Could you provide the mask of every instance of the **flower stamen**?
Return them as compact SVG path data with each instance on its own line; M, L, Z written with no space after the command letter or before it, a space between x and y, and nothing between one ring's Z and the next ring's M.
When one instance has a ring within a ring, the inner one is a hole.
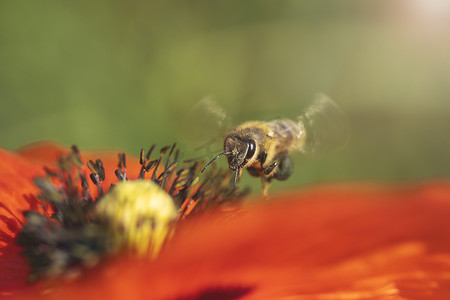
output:
M18 243L25 247L24 254L32 267L30 281L46 276L57 276L70 273L76 267L91 265L106 254L122 250L153 258L157 256L165 240L172 235L176 223L196 213L212 208L219 208L226 204L239 204L245 192L241 192L230 185L230 173L212 168L203 181L199 178L202 162L197 159L178 162L179 152L174 145L161 148L158 159L150 159L155 146L154 144L146 154L143 148L140 154L140 170L137 180L129 180L127 176L126 156L123 152L118 155L119 161L115 172L118 182L105 189L104 185L106 171L101 159L87 161L87 166L90 171L89 177L97 189L97 197L90 189L78 148L72 146L72 153L59 159L58 165L59 171L48 171L46 177L36 179L35 183L41 190L39 198L49 204L54 212L51 218L34 211L26 212L27 221L17 239ZM145 179L145 173L151 173L150 179ZM167 152L167 157L162 161Z

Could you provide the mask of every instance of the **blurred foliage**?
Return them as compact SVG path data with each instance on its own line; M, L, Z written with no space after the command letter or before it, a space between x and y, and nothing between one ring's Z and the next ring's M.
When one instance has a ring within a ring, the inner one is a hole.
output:
M354 131L348 147L322 159L306 162L299 156L294 159L297 164L294 179L274 185L279 188L326 180L357 180L362 179L409 180L450 175L450 161L448 131L450 127L450 34L450 9L445 0L383 1L179 1L20 1L6 0L0 3L0 146L13 149L34 141L49 139L68 145L76 144L81 148L113 148L135 153L155 142L162 146L179 140L188 155L206 154L199 146L209 141L216 141L212 149L221 149L220 135L208 126L198 129L196 122L204 117L192 115L191 110L203 97L213 97L232 116L236 123L250 119L266 120L279 116L294 118L312 99L315 93L324 92L336 100L348 115ZM257 180L245 180L256 186Z

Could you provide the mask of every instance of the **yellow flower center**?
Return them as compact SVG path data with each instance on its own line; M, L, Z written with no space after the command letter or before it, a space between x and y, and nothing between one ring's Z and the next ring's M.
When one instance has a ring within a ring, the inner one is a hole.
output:
M173 229L172 224L177 215L177 209L172 198L162 189L156 184L149 180L135 180L133 181L124 181L119 183L101 199L95 210L95 216L109 223L110 232L113 234L114 239L124 244L128 248L136 252L141 256L149 256L154 259L159 252L167 236L171 234Z

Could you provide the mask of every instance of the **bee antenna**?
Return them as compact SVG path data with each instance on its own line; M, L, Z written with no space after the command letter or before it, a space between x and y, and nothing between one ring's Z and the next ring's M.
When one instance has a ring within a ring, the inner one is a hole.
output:
M218 155L206 164L201 171L202 174L206 168L213 162L221 156L223 155L227 155L233 153L231 152L225 152L218 154Z

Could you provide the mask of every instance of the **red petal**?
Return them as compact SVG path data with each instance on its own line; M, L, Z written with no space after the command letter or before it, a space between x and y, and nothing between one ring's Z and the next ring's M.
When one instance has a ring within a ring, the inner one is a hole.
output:
M35 164L49 166L53 166L58 160L61 156L66 155L70 152L70 150L58 144L53 143L49 142L37 142L32 144L25 146L20 149L16 151L17 154L28 161Z
M0 160L1 164L0 173L0 274L0 295L8 290L20 288L26 285L29 269L24 260L19 254L20 249L15 243L14 239L21 228L24 220L22 213L25 210L40 210L36 196L38 190L31 180L35 177L44 175L42 168L33 165L16 155L12 154L0 149Z
M27 210L36 210L44 213L41 207L41 203L37 197L39 191L33 182L33 178L45 175L43 166L55 167L58 160L62 155L67 155L71 151L57 144L43 142L23 147L14 154L0 149L0 269L0 295L6 295L15 290L25 287L29 273L29 268L20 254L21 248L16 245L15 238L20 230L24 221L23 212ZM109 188L110 184L117 182L114 172L118 164L117 152L107 151L109 152L96 152L82 153L82 158L86 161L90 159L95 160L101 158L107 174L103 185L104 189ZM136 178L140 167L136 159L127 162L130 178ZM91 182L91 189L95 190L94 186ZM85 166L84 171L88 172Z
M39 142L23 147L16 152L22 157L35 164L39 164L41 166L55 167L58 160L61 156L66 155L71 152L70 150L60 145L48 142ZM114 172L117 168L118 162L118 154L120 151L107 150L101 151L87 151L83 150L80 154L81 158L85 164L90 160L94 160L101 159L106 172L106 178L102 185L106 188L109 188L110 184L118 182ZM138 177L140 168L139 160L132 156L127 156L127 174L129 179L135 179ZM90 173L85 165L82 169L88 173Z
M230 219L220 214L207 214L187 221L179 226L174 238L168 243L158 259L152 262L122 258L105 264L76 282L55 284L42 295L43 283L28 293L20 295L24 299L92 299L96 298L109 299L238 299L325 299L447 299L450 291L450 184L445 181L415 187L388 187L354 184L319 187L278 197L269 202L247 205L246 210Z

